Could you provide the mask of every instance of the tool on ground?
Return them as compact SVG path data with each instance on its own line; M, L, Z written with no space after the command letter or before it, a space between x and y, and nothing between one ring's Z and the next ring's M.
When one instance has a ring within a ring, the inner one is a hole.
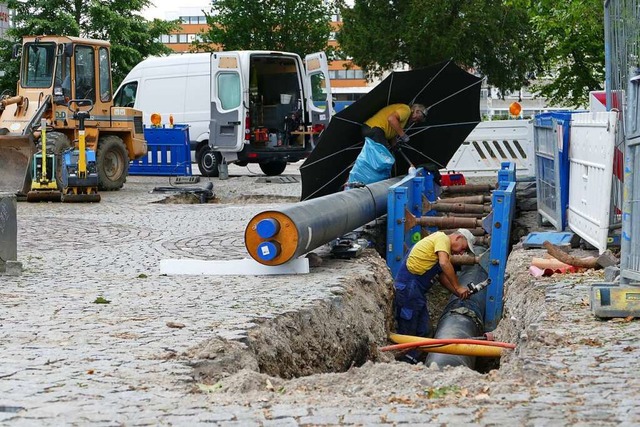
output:
M343 259L357 258L368 245L370 243L365 239L357 238L356 233L349 233L341 237L330 242L331 252L332 256Z
M100 202L101 198L98 192L98 178L96 156L95 151L87 148L85 138L85 120L90 119L90 113L94 105L92 101L88 99L74 99L69 101L68 106L69 110L73 112L73 119L78 121L78 142L77 149L64 151L63 158L64 163L62 170L63 191L62 198L62 202L81 203Z
M162 187L154 187L151 193L170 193L187 194L191 194L197 198L200 203L206 203L215 197L213 190L213 183L209 181L204 186L198 187L178 187L174 186Z
M55 155L51 149L47 150L47 119L41 119L40 130L40 137L41 149L32 157L32 173L31 188L27 195L27 202L39 202L46 201L59 202L61 199L61 193L58 189L56 177L56 160Z
M470 296L481 291L485 288L490 284L490 279L487 279L477 284L472 282L467 285L468 288L470 292Z

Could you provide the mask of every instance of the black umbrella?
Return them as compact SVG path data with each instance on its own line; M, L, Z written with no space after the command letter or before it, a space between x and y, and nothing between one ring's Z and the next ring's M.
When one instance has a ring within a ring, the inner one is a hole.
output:
M341 190L348 179L349 173L363 145L361 126L365 121L387 105L397 103L413 104L418 102L428 108L427 121L409 126L405 131L410 137L409 143L401 145L401 153L397 153L393 172L394 176L406 174L408 167L408 161L417 166L428 163L444 168L462 143L480 121L479 103L482 78L473 75L456 66L451 60L425 68L392 73L364 96L334 116L320 137L317 145L301 167L302 189L302 201L334 193Z

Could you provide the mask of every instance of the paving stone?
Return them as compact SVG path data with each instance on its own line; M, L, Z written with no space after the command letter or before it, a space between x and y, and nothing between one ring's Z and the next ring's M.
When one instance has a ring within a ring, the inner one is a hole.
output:
M495 380L484 374L475 382L490 388L489 399L474 399L472 395L445 401L425 401L422 408L378 402L373 396L328 406L320 398L280 404L237 404L205 394L194 394L191 368L178 360L167 360L162 356L182 354L196 344L221 335L243 338L262 321L305 311L314 304L325 302L338 310L341 302L333 291L345 288L345 271L322 266L304 277L214 278L160 276L158 262L164 258L239 259L247 256L242 237L245 223L268 205L175 205L150 203L162 197L142 191L157 178L131 177L122 191L105 193L99 205L71 206L58 204L21 205L18 214L18 257L24 268L19 276L2 276L0 290L0 406L23 406L27 410L14 414L0 411L0 424L13 426L105 425L289 425L312 424L381 425L555 425L640 425L640 409L635 398L640 392L640 379L637 372L639 322L619 323L596 320L580 301L588 296L589 285L571 283L571 279L535 285L545 302L532 325L521 334L517 357L523 367L509 366L514 382L502 377L497 392ZM247 177L247 193L292 197L299 195L299 184L261 184ZM166 327L168 321L186 324L182 330ZM355 277L366 277L366 272L348 270ZM111 304L94 304L99 295ZM41 217L46 211L47 228L41 226ZM349 389L357 396L358 384Z
M277 405L270 408L271 416L272 419L286 418L291 417L302 417L308 415L308 409L304 407L297 407L285 405Z
M289 417L281 417L283 418L273 419L267 420L263 422L263 426L266 427L296 427L299 425L295 418Z

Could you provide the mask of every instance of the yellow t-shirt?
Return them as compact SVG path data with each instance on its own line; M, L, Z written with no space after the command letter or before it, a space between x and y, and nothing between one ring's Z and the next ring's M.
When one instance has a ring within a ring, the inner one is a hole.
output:
M390 140L397 136L397 132L391 127L388 121L388 117L395 112L400 116L400 125L404 128L411 115L411 110L409 106L405 104L392 104L386 107L385 107L365 122L365 124L372 128L374 127L378 127L384 130L386 140Z
M413 274L421 275L433 267L438 261L438 256L437 252L444 251L451 256L451 243L448 235L442 232L435 232L424 238L414 245L407 259L407 270Z

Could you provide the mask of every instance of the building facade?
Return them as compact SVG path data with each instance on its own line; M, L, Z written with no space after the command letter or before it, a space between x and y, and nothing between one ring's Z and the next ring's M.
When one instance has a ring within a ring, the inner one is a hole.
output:
M193 52L193 42L200 39L202 33L209 29L202 8L192 7L182 7L177 10L166 13L165 20L179 20L182 28L172 34L161 36L160 41L176 53ZM339 103L351 102L357 99L378 83L378 81L368 82L363 71L349 60L334 60L329 63L329 77L331 81L332 91L335 100ZM330 34L328 45L337 48L336 34L342 24L340 15L333 14L331 25L333 30Z
M503 94L496 89L484 84L481 92L480 107L481 116L486 120L511 118L509 114L509 106L514 102L519 102L523 108L519 117L524 118L532 117L538 113L551 110L546 105L546 99L537 97L525 88L518 91ZM332 93L339 110L345 105L358 99L378 83L380 79L367 80L363 70L348 60L332 60L329 65L329 77L331 81ZM172 34L161 36L160 41L176 53L193 51L193 42L200 39L202 33L209 30L202 7L180 7L176 11L166 12L165 20L179 20L182 28ZM331 18L331 30L327 46L338 47L336 35L342 24L341 15L333 14Z

